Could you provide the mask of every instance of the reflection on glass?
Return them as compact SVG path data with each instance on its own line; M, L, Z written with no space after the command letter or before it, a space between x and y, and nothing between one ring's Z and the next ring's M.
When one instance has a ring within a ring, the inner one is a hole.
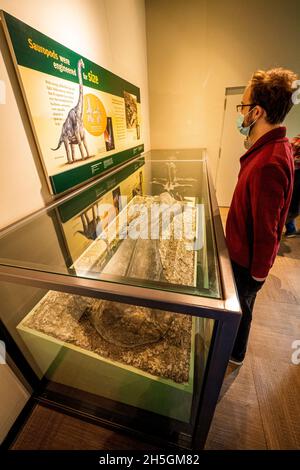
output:
M0 263L48 272L145 287L217 298L221 298L221 293L211 216L209 206L209 194L205 160L183 160L191 157L192 150L181 151L153 151L150 156L137 158L135 161L64 202L33 217L27 219L0 238ZM170 157L161 160L166 152Z

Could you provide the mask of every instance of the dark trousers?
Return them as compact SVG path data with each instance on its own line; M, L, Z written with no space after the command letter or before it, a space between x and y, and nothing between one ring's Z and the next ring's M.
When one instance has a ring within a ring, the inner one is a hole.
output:
M233 357L238 360L243 360L246 353L252 318L252 313L257 293L263 285L265 281L261 282L255 281L250 274L249 270L231 261L236 285L240 302L242 312L242 316L232 352Z

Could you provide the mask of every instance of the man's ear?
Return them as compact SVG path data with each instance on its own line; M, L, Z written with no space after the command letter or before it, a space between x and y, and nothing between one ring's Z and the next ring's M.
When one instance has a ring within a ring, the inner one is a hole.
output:
M259 119L257 118L264 117L265 119L267 118L267 114L265 110L265 109L258 105L257 105L256 109L258 110L256 118Z

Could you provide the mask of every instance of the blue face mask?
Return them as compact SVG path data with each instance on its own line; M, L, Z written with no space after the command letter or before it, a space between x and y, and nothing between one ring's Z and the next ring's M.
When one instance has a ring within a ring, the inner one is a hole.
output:
M254 109L253 107L244 117L244 115L240 113L237 117L236 124L237 128L241 134L247 137L249 136L250 131L251 127L255 124L256 120L252 122L249 126L243 126L243 124L245 117Z

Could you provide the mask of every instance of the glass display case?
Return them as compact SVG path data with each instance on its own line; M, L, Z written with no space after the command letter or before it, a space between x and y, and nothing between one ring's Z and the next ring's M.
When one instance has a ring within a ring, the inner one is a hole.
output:
M241 315L213 187L208 174L204 149L192 150L159 150L140 156L93 182L2 231L0 235L0 293L1 299L0 330L14 359L34 391L36 400L111 427L144 436L163 445L197 449L203 448L208 433Z

